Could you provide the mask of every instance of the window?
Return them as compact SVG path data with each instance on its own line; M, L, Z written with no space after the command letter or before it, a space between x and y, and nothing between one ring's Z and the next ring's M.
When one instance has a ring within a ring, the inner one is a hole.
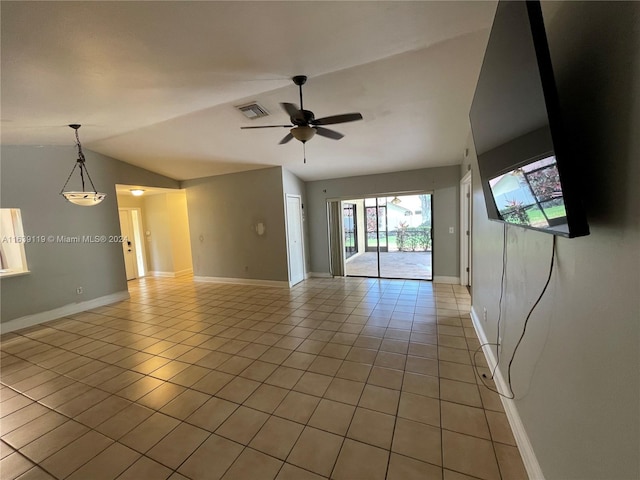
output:
M2 208L0 210L0 278L24 273L28 272L24 244L30 239L24 236L20 209Z

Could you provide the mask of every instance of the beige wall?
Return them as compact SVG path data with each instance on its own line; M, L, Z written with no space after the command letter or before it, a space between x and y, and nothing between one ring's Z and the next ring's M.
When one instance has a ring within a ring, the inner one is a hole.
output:
M194 275L202 277L288 281L288 269L283 182L281 166L264 169L185 181L182 186L186 189L194 270ZM265 234L261 236L256 233L255 225L262 222L266 228Z
M179 192L167 194L167 203L171 233L172 252L174 272L178 273L192 270L192 259L186 197L186 192L183 190Z

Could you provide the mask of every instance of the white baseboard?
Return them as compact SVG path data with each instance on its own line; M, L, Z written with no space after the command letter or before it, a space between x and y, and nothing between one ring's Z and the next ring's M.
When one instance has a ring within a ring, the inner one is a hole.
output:
M191 269L187 269L175 272L155 271L148 271L147 273L149 276L169 278L174 278L189 275L193 273L193 270Z
M32 326L92 309L129 299L130 295L128 291L122 291L116 293L81 302L69 304L54 309L25 316L0 324L1 333L6 333Z
M434 276L433 278L433 282L435 283L450 284L454 284L459 285L460 283L460 277L442 276Z
M223 283L247 285L264 286L284 288L289 288L289 282L287 281L264 280L256 279L249 279L225 277L194 276L193 280L197 282L214 283Z
M332 276L330 273L322 272L309 272L309 277L320 278L332 278Z
M519 414L516 403L511 399L500 396L508 420L511 427L526 470L530 480L544 480L544 476ZM482 344L489 342L479 317L472 306L471 311L472 321L480 342ZM509 388L507 383L504 378L500 369L496 369L494 379L497 389L504 394L508 394ZM493 371L496 364L496 359L493 350L489 347L484 347L483 351L489 367Z

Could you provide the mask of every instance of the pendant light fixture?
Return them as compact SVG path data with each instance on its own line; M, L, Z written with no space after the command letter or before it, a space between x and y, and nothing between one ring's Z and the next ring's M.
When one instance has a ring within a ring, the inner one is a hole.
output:
M96 205L102 202L107 194L98 192L95 187L85 164L85 159L79 138L78 129L82 126L78 124L72 124L68 126L75 130L76 141L76 145L78 149L78 158L71 172L60 193L68 201L77 205L84 206L91 206ZM82 191L64 191L76 168L80 169L79 170L82 186ZM92 191L85 191L85 181L84 177L85 173L93 189Z

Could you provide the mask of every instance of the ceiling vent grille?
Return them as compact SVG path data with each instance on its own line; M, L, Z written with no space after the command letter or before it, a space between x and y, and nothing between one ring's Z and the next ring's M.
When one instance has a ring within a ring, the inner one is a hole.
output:
M252 119L268 116L269 112L263 107L256 102L253 102L248 104L237 106L235 107L247 117L247 118Z

